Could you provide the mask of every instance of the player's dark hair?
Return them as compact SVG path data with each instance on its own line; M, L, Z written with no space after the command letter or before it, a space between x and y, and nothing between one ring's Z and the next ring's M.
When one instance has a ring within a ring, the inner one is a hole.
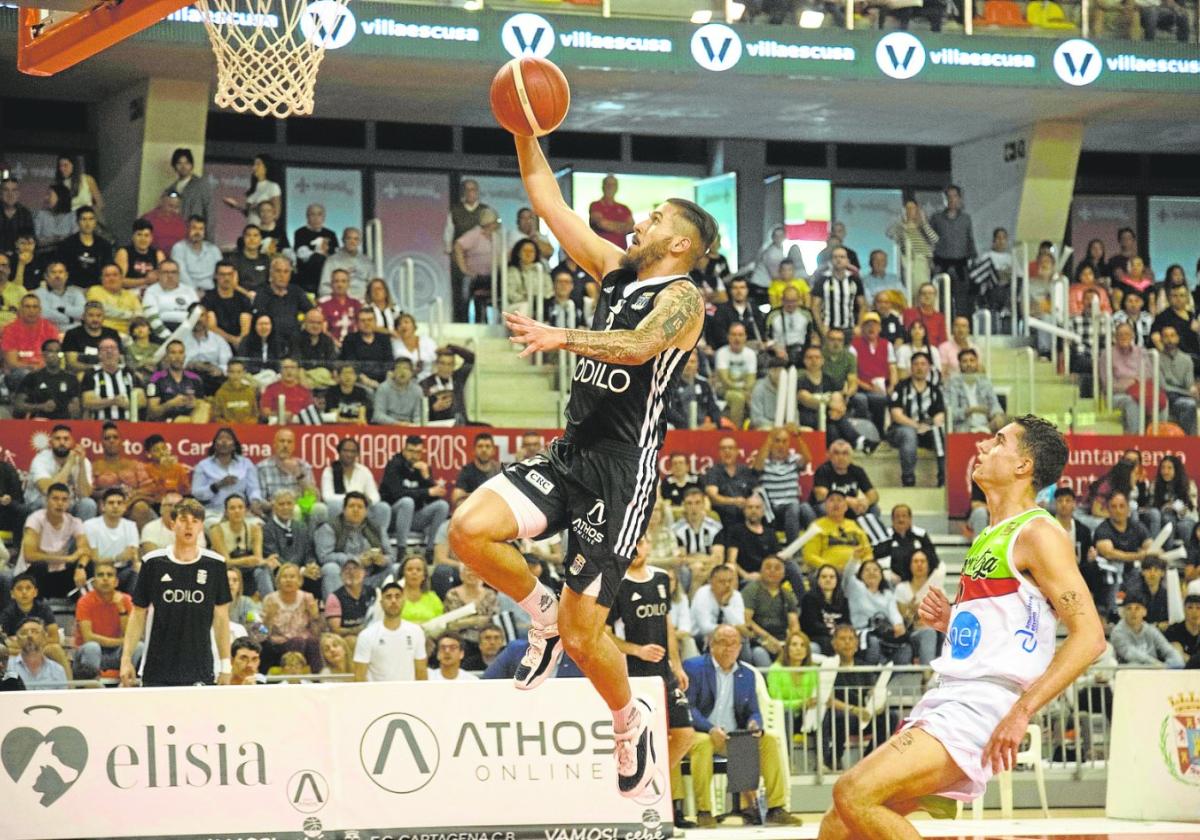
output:
M217 429L207 451L208 458L215 456L215 444L218 438L223 434L227 434L233 439L233 456L238 457L243 454L242 445L235 432L230 426L223 426Z
M698 232L700 241L698 250L694 245L693 250L694 257L698 257L709 249L719 233L718 224L712 216L695 202L681 198L671 198L666 201L673 205L680 213Z
M494 442L494 437L490 433L484 432L479 432L474 438L473 442L477 444L479 441L484 440Z
M1054 494L1054 498L1056 499L1067 497L1074 499L1076 498L1076 494L1073 488L1068 485L1064 485L1057 488Z
M144 230L154 232L153 224L144 218L139 218L132 223L132 232L136 233Z
M961 365L962 360L967 356L973 356L978 358L978 353L972 348L968 348L961 350L958 354L958 359Z
M1033 478L1035 488L1042 488L1056 483L1061 476L1069 458L1069 449L1065 438L1052 423L1031 414L1027 414L1013 420L1022 430L1022 437L1018 444L1019 450L1032 456L1034 463Z
M704 491L698 487L690 487L684 494L683 498L685 502L687 499L697 495L704 497Z
M20 582L29 582L36 590L38 587L38 583L36 578L32 572L25 572L15 576L12 581L12 587L15 588Z
M69 496L71 491L65 483L59 482L55 482L48 487L45 494L47 499L48 499L50 495L56 492L61 492L66 494Z
M348 491L343 498L343 509L348 502L353 499L357 499L363 503L364 507L370 507L370 505L366 495L358 491Z
M110 487L103 492L102 499L102 503L106 503L109 498L115 496L124 499L126 498L126 493L121 487Z

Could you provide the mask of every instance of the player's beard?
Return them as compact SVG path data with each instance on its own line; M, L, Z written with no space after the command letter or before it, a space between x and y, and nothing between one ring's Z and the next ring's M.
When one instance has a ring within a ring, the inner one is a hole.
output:
M661 239L648 243L635 245L622 256L620 263L621 267L639 274L647 267L653 265L666 257L669 252L669 240Z

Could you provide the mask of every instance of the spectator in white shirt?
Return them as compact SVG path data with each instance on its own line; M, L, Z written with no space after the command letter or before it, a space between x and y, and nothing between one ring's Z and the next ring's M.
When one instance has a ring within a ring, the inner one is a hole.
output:
M126 592L131 592L140 563L138 528L133 521L124 518L127 502L125 491L118 487L112 487L103 492L100 515L84 521L84 532L92 549L94 559L113 561L118 575L118 588Z
M328 519L333 520L342 513L346 493L353 491L360 493L368 500L368 518L383 536L389 535L392 512L391 507L381 499L376 480L369 469L358 462L359 446L357 439L347 437L340 441L338 447L338 459L325 468L322 475L321 496L327 507Z
M428 672L428 681L470 681L479 679L477 675L460 669L464 656L464 649L460 638L455 633L447 633L438 640L437 646L438 668Z
M707 584L699 588L692 597L691 610L693 635L698 646L703 649L707 640L719 625L728 624L737 628L745 641L748 635L743 598L737 588L737 572L731 565L723 564L714 568ZM748 642L745 647L748 654Z
M715 359L716 375L716 389L719 396L726 400L727 406L726 412L736 428L742 429L745 418L746 403L756 380L757 368L757 353L747 346L747 333L743 323L736 322L729 327L727 345L717 350Z
M382 587L380 601L383 614L382 620L371 623L357 637L353 660L355 682L371 682L428 680L428 674L425 635L419 626L401 618L404 606L403 586L391 580Z
M214 288L214 277L217 264L223 258L220 249L214 244L206 239L206 220L198 216L191 216L188 220L188 233L186 238L175 243L171 250L170 257L179 267L179 281L196 291L203 292Z
M188 318L190 306L200 303L196 290L192 286L181 284L180 265L173 259L164 261L159 265L157 282L145 288L142 298L144 314L152 321L155 314L168 330L173 331Z

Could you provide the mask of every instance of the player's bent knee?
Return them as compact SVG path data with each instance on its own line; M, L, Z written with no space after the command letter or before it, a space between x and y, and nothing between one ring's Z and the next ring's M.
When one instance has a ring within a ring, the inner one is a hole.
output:
M820 824L818 840L846 840L849 836L849 831L837 812L835 807L831 807L824 815Z
M853 814L855 810L868 804L869 795L853 771L848 771L840 776L834 786L832 794L834 809L842 816Z

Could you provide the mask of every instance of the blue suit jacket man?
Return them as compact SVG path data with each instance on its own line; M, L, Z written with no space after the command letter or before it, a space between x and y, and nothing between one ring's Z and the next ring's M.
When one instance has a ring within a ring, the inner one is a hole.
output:
M711 655L706 654L685 660L683 666L689 681L687 692L694 729L699 732L709 732L714 725L708 718L714 708L716 697L716 665ZM755 678L751 669L739 661L733 674L734 684L734 712L738 729L747 729L752 719L762 729L763 723L758 703Z

